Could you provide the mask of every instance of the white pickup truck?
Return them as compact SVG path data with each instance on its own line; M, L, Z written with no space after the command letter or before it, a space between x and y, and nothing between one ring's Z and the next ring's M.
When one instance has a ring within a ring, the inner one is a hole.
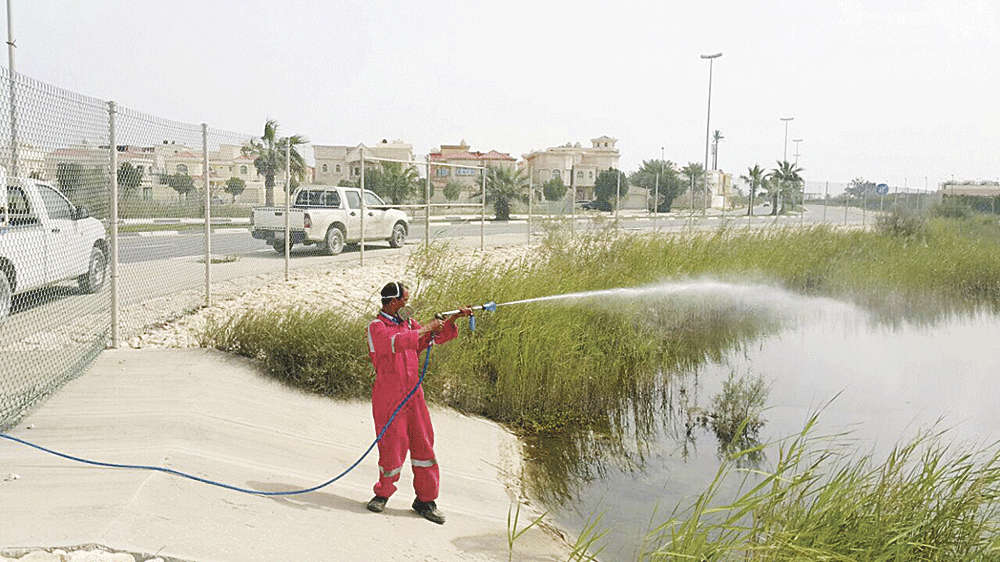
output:
M75 279L84 293L100 292L105 283L109 254L109 248L105 228L101 221L90 216L85 208L75 206L58 189L40 180L8 177L0 167L0 180L7 188L0 190L0 287L0 321L10 315L13 296L48 285Z
M362 241L361 230L362 197L360 189L351 187L316 185L306 185L299 188L295 193L289 216L289 240L291 245L298 244L315 245L325 248L330 255L339 254L347 243L353 244ZM386 240L392 248L402 247L409 230L409 219L405 212L391 208L374 193L365 190L364 241ZM250 230L253 237L264 240L279 253L285 253L285 207L261 207L251 210Z

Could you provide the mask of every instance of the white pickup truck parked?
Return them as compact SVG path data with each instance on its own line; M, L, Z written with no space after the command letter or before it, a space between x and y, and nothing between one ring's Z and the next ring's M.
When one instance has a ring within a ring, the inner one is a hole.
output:
M75 206L58 189L40 180L8 177L0 167L0 180L7 188L0 190L0 320L9 317L13 296L48 285L75 279L84 293L100 292L105 283L109 253L106 231L101 221L90 216L85 208Z
M289 217L289 240L291 245L298 244L315 245L325 248L330 255L339 254L347 243L353 244L361 242L361 190L357 188L337 186L307 185L299 188L295 193ZM398 248L403 245L409 229L409 219L405 212L391 208L374 193L366 190L365 194L364 241L387 240L391 247ZM279 253L284 253L285 227L285 207L262 207L251 210L250 230L253 237L264 240Z

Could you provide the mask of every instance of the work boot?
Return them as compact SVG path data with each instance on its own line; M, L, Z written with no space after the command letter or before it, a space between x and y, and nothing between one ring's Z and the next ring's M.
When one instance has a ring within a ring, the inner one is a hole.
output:
M387 504L388 498L376 495L368 502L366 506L368 510L373 512L378 513L382 512Z
M434 501L423 502L418 499L415 499L412 505L413 510L426 519L438 524L445 524L445 516L437 507Z

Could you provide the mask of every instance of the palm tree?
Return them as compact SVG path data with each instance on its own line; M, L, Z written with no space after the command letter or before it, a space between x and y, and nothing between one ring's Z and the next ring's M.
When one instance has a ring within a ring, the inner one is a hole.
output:
M254 157L254 165L258 174L265 178L265 188L266 206L274 206L274 197L275 175L279 172L285 171L285 158L286 146L289 147L290 170L291 178L297 182L301 182L304 178L306 173L306 166L303 158L296 147L308 143L307 139L300 135L294 135L290 137L277 138L278 124L275 120L269 118L265 123L264 132L260 140L251 139L242 149L243 156Z
M381 172L379 176L380 184L377 189L374 185L370 188L382 197L390 200L393 205L398 205L415 194L418 186L419 176L415 167L409 165L404 168L403 164L399 162L381 162Z
M752 210L756 193L762 186L764 181L765 171L760 166L755 164L753 168L748 168L748 175L741 175L741 179L749 184L749 197L748 216L752 214Z
M691 207L694 208L694 200L695 194L704 191L704 184L701 180L705 172L703 164L692 162L680 170L681 174L685 177L687 183L690 187L691 203Z
M801 186L802 179L799 173L804 170L795 164L787 161L777 161L778 167L772 170L771 176L776 185L773 191L772 214L777 214L777 199L779 192L782 196L781 213L785 213L786 205L785 201L791 199L792 194L797 192Z
M724 138L720 130L714 130L712 137L713 141L712 152L713 158L712 169L717 171L718 142Z
M527 180L521 169L513 171L509 168L489 166L486 171L486 202L491 202L494 207L496 220L509 220L511 204L513 200L527 201L526 191L527 187Z

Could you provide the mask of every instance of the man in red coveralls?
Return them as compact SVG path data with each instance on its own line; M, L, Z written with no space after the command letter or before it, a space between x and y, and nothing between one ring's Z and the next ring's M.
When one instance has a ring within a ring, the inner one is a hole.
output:
M443 321L435 319L423 327L408 317L409 308L399 313L408 302L409 291L401 282L389 282L381 291L382 309L367 329L370 357L376 372L376 379L372 392L372 408L376 432L381 432L398 406L418 382L420 367L418 354L433 342L440 344L455 338L457 331L454 321L457 317L471 315L471 308L460 308L460 313ZM378 443L380 477L374 488L375 496L367 503L367 509L374 512L382 512L389 498L395 491L408 451L411 461L416 498L412 505L413 510L428 520L440 524L445 523L445 518L435 504L439 491L439 470L433 449L434 435L422 388L418 388L397 415Z

